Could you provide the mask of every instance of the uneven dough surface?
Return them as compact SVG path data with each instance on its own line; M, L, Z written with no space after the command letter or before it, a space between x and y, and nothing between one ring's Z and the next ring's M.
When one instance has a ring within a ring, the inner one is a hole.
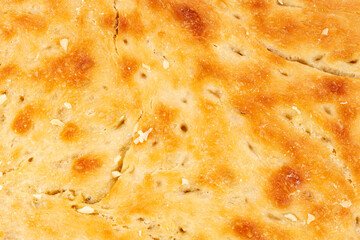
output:
M0 189L0 239L147 239L151 240L216 239L286 240L295 239L360 239L360 0L0 0Z

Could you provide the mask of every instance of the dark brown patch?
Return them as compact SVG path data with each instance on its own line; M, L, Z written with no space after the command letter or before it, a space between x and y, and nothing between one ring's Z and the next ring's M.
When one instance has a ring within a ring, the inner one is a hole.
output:
M303 183L303 178L299 171L295 169L288 166L284 166L271 177L270 181L270 190L269 194L275 205L279 207L286 207L290 205L292 199L290 194L299 188Z
M238 219L234 221L232 225L232 228L236 235L237 235L242 238L254 240L265 240L264 234L262 233L262 229L254 222L250 220L244 219Z
M182 22L183 26L191 31L194 35L198 36L202 36L205 34L206 26L205 22L202 19L199 13L190 7L184 4L177 4L172 6L176 19Z
M251 0L250 3L251 8L255 10L256 11L263 10L267 8L268 6L267 2L264 0Z
M94 171L102 166L102 162L97 158L89 156L85 156L77 159L74 161L72 169L76 172L82 174L86 174Z
M71 141L75 139L76 139L79 134L79 129L77 125L73 123L70 122L66 124L60 134L62 140L67 141Z
M130 80L130 78L132 78L135 72L138 70L139 64L134 58L124 57L120 63L121 74L122 78L127 79L125 80Z
M337 95L344 95L346 92L346 84L344 80L339 78L328 78L330 79L325 79L323 83L323 88L327 91L325 92L331 93Z
M48 68L41 70L38 74L40 78L44 78L51 86L60 85L64 83L69 87L74 87L78 88L83 87L89 84L90 80L88 76L89 71L94 67L95 63L94 59L89 56L88 52L83 49L78 49L68 54L60 57L51 61ZM37 79L36 72L33 78Z
M32 119L34 111L34 108L31 106L27 106L17 114L12 124L12 128L14 132L20 134L24 134L30 130L33 124L33 120Z

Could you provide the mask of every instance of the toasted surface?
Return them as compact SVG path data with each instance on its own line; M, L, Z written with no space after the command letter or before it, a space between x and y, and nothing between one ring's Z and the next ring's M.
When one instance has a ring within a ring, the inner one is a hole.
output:
M359 187L360 179L359 76L360 2L356 0L338 1L286 0L202 1L178 0L56 1L4 0L0 13L0 133L0 239L276 239L356 239L360 237Z

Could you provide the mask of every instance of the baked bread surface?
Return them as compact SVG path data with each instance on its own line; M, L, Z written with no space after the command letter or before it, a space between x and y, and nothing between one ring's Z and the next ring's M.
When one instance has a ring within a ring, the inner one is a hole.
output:
M214 239L360 239L360 205L359 200L360 166L360 66L360 0L151 0L1 0L0 19L0 168L0 239Z

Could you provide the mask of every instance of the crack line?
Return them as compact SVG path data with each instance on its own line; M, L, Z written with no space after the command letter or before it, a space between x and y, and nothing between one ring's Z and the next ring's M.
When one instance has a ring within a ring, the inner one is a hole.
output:
M264 44L260 42L259 43L259 44L266 48L268 51L288 61L292 62L296 62L314 69L316 69L325 73L338 76L352 78L360 78L360 75L356 74L357 73L349 73L341 71L340 70L329 67L321 66L316 66L301 58L297 56L293 57L285 54L276 49L269 47Z
M118 34L119 18L119 12L116 6L117 0L114 0L114 2L113 6L115 11L116 11L115 22L114 27L115 33L113 37L114 46L116 54L119 56L119 55L116 43L117 38Z

